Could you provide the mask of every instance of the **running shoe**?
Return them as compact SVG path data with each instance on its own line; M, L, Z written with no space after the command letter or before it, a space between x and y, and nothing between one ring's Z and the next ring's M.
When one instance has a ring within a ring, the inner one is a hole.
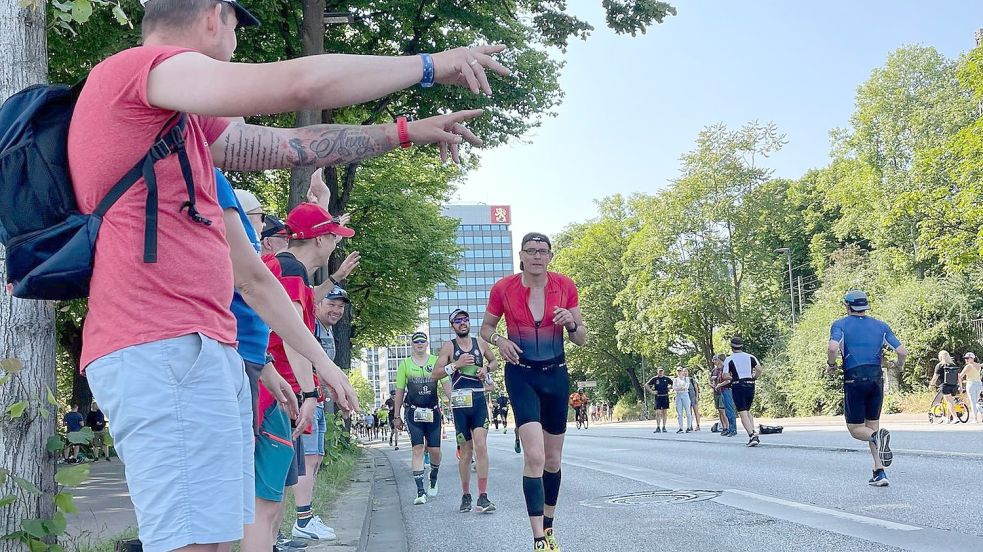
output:
M496 509L495 505L488 500L487 494L483 493L479 497L477 501L476 508L476 513L490 513L495 511Z
M436 497L438 494L438 486L437 482L431 482L430 486L429 487L426 492L427 495L431 497Z
M655 433L660 433L662 429L658 428L657 429L652 432Z
M546 541L534 541L534 552L545 551L550 550L548 545Z
M687 428L685 432L688 433L695 431L691 428Z
M559 552L562 550L556 540L555 533L553 528L548 528L550 529L545 529L544 534L548 547L547 549L553 552Z
M516 454L520 454L522 451L521 447L521 443L518 437L518 435L516 435L515 443L514 448Z
M679 429L678 429L676 433L679 434L685 433L683 432L685 431L681 428Z
M295 520L291 533L293 537L302 538L312 540L334 540L337 538L336 534L323 524L315 524L313 518L306 526L302 527Z
M419 496L414 500L414 505L421 505L426 504L427 500L427 497L425 493L424 494L417 495Z
M868 482L869 485L879 487L885 487L889 485L889 481L886 475L885 470L881 469L874 472L872 478Z
M753 433L750 437L748 442L746 446L751 447L755 447L759 445L760 443L759 437L757 433Z
M287 539L288 538L281 533L283 532L278 532L276 542L276 546L282 549L303 549L307 547L307 543L301 540Z
M463 494L462 499L459 511L462 513L469 512L472 510L472 496L469 494Z
M890 444L891 436L889 430L881 428L878 432L874 434L873 442L877 448L878 456L883 466L888 467L893 463L893 452L891 451Z

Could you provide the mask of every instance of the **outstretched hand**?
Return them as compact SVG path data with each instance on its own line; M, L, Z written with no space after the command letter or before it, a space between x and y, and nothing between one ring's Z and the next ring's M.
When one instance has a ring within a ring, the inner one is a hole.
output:
M505 45L483 45L471 48L462 47L438 53L432 55L435 81L440 84L461 86L469 89L474 93L482 92L489 96L493 95L486 74L486 70L490 70L502 76L509 76L510 70L495 60L491 55L505 51Z
M460 163L459 147L461 143L465 141L477 146L482 144L481 140L462 124L483 114L483 109L461 111L414 121L408 122L407 129L411 142L418 145L439 144L441 161L446 162L449 156L455 163Z

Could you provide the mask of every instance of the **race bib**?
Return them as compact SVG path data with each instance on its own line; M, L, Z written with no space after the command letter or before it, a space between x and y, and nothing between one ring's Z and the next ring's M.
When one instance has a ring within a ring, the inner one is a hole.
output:
M427 423L432 423L434 420L434 410L429 408L414 408L413 411L413 418L414 422Z
M460 389L458 390L453 390L451 396L451 405L453 409L466 408L471 408L473 405L473 389Z

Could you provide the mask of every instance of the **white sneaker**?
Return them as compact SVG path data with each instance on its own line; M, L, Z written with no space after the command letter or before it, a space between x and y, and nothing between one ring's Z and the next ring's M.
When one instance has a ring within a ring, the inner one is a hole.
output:
M427 490L427 495L431 497L436 497L438 494L438 484L435 482L431 484Z
M315 524L313 518L305 527L301 527L295 520L291 533L293 537L303 538L313 540L335 540L337 535L323 524Z
M308 527L313 524L317 524L318 528L335 535L336 533L334 529L326 525L321 518L317 515L315 515L308 524Z
M418 495L414 502L415 505L421 505L426 504L427 500L427 494Z

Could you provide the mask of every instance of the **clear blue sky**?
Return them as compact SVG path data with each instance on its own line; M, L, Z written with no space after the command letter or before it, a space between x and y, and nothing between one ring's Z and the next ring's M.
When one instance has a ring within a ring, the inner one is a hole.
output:
M570 223L595 217L594 200L617 193L655 192L677 176L680 155L692 149L697 133L706 125L721 122L735 128L751 120L775 122L790 142L767 163L779 177L797 178L810 168L823 166L828 161L830 129L848 125L857 86L897 48L908 43L933 46L952 59L975 46L974 31L983 26L983 0L925 1L674 1L679 13L636 38L616 35L605 26L600 0L573 0L568 3L576 14L597 28L588 42L573 42L564 58L567 62L560 81L566 96L555 118L548 119L522 141L482 152L482 166L471 173L460 189L456 200L513 205L513 233L517 238L527 231L557 232Z

